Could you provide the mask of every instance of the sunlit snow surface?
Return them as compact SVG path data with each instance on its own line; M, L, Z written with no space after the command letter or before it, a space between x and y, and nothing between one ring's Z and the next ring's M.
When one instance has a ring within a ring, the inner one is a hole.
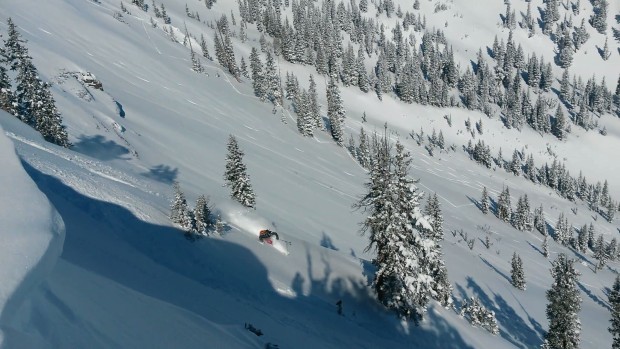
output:
M476 296L496 314L501 333L494 337L433 302L421 327L405 326L376 302L368 283L372 276L373 251L364 252L368 240L358 232L365 213L351 208L364 192L368 174L323 131L308 139L298 135L292 110L277 110L253 97L251 82L232 79L215 63L203 59L207 75L191 72L189 48L172 41L159 26L151 27L152 8L147 13L124 1L132 15L124 15L125 24L112 17L120 7L120 1L59 0L41 1L3 0L0 9L0 31L6 34L6 17L12 17L25 39L42 78L54 82L53 91L74 145L70 151L46 143L32 130L7 114L0 114L2 170L1 262L2 340L10 348L170 348L174 347L263 348L268 342L284 348L520 348L540 346L547 325L545 293L551 283L549 262L540 253L542 236L535 232L519 232L490 215L482 215L475 205L485 185L494 199L506 184L514 202L526 192L533 208L543 204L548 222L552 227L562 211L576 228L592 222L607 240L618 235L617 220L610 225L580 202L570 203L549 190L499 169L488 170L472 162L461 150L470 138L463 121L483 119L485 134L476 136L509 159L514 148L533 154L537 165L552 161L549 148L576 176L581 169L591 182L608 178L612 195L620 199L619 161L613 161L620 146L620 122L608 114L598 121L609 130L606 137L574 127L566 143L525 128L522 132L504 129L499 120L461 109L442 109L404 104L386 95L380 103L374 94L363 94L354 88L341 88L347 111L346 132L357 135L360 127L381 132L387 121L392 140L400 139L413 155L412 174L420 180L419 189L438 193L445 218L443 248L457 306L467 297ZM446 11L434 13L435 1L420 1L430 27L442 28L462 67L492 44L495 33L506 40L509 32L499 24L506 7L501 0L472 5L471 1L453 0ZM551 258L564 251L579 261L583 348L610 348L608 291L619 265L616 261L595 275L592 255L582 256L550 242ZM167 218L174 180L179 181L191 204L205 193L229 228L221 235L190 242ZM612 40L611 26L620 27L613 17L620 13L620 5L610 1L608 25L613 58L603 62L595 48L604 45L605 36L589 29L591 39L576 55L570 74L605 76L608 86L614 89L620 70L617 40ZM231 201L223 179L228 134L237 136L257 199L257 210L246 210ZM213 56L213 29L185 16L185 1L164 0L178 42L183 40L184 23L197 38L203 33ZM457 152L429 155L407 135L422 128L427 133L442 130L448 144L456 144ZM518 28L513 35L526 51L552 60L554 44L540 33L528 40L526 31ZM233 10L239 27L237 1L219 0L210 11L200 2L186 3L208 23ZM521 292L510 285L510 258L515 250L523 257L528 290ZM314 73L325 114L325 81L310 67L280 62L280 72L293 71L307 88L307 75ZM251 46L259 47L256 26L249 25L247 42L233 38L238 59L248 59ZM258 242L258 231L267 228L279 232L282 251ZM89 71L102 82L104 91L84 86L70 74ZM476 244L471 251L454 230L463 229ZM591 3L581 0L582 12L574 23L591 13ZM264 331L260 338L243 328L247 322ZM484 248L484 226L488 226L492 247ZM390 29L397 18L376 17ZM526 2L512 3L516 13L525 12ZM395 1L405 11L412 11L410 1ZM336 301L342 300L344 317L337 314ZM545 7L541 0L533 0L532 9ZM443 116L452 115L453 127L448 126ZM367 17L376 18L372 3ZM365 110L369 122L360 122ZM562 71L554 65L556 79Z

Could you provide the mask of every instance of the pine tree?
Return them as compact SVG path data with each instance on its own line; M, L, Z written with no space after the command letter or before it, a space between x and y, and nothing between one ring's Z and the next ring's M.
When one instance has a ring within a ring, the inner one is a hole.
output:
M344 141L344 125L345 112L339 89L334 80L331 79L327 88L327 98L328 108L327 112L330 124L331 134L338 145L342 145Z
M441 255L436 243L432 239L424 237L424 231L433 230L420 211L419 202L423 194L419 192L413 181L408 175L411 158L399 141L396 146L396 155L391 157L389 141L385 138L376 142L376 152L374 165L370 173L370 180L367 184L368 193L356 206L370 211L363 225L362 233L370 233L368 246L366 250L375 249L378 253L373 263L377 268L372 285L380 302L403 318L410 318L417 322L421 320L431 297L437 288L437 277L443 263L439 262Z
M617 205L612 201L614 200L609 199L606 206L607 211L606 214L607 221L611 223L614 219L615 214Z
M521 172L521 158L519 152L515 149L513 153L512 159L509 165L510 171L516 176L520 176Z
M559 214L557 225L556 223L555 230L556 238L559 243L565 246L567 246L570 240L570 236L572 232L569 231L569 226L568 221L563 212Z
M266 97L266 84L263 71L263 65L260 59L260 57L256 48L252 47L250 58L250 66L252 74L253 86L254 92L257 97L264 101Z
M231 189L231 197L233 198L243 205L249 208L255 208L255 195L251 186L246 166L243 162L244 153L239 147L237 140L233 135L230 135L227 147L228 151L226 158L226 167L224 175L227 184Z
M567 121L562 110L561 104L558 104L555 115L555 119L552 125L551 131L558 139L562 140L566 138Z
M203 34L201 34L201 40L200 45L203 57L211 61L213 60L209 53L207 44Z
M544 237L542 246L543 254L546 257L544 258L548 258L550 254L549 255L548 240L549 235L548 235L546 227L544 229Z
M65 128L62 124L62 118L55 105L55 101L50 90L50 85L43 82L40 88L38 97L40 102L33 106L32 111L35 124L35 128L43 137L47 141L63 147L69 147L70 145L67 132Z
M207 235L214 229L214 223L212 217L212 209L209 204L209 199L203 195L198 197L194 210L194 217L196 224L196 231L198 234Z
M323 129L323 121L320 112L320 108L318 102L318 94L316 88L316 83L314 79L312 74L310 74L309 81L309 87L308 94L310 114L312 120L314 120L315 126L316 128Z
M190 44L190 56L192 63L192 70L198 73L203 73L204 71L204 69L200 61Z
M513 286L521 290L526 290L526 285L525 278L522 261L519 255L514 251L511 264L511 277Z
M602 58L606 61L611 57L611 53L609 49L608 43L608 39L606 36L604 47L601 53Z
M364 13L366 13L368 8L368 0L360 0L359 7L360 11Z
M608 296L608 301L611 307L611 317L610 322L611 324L608 330L612 335L613 337L612 349L620 349L620 276L616 276L614 283L610 292Z
M570 88L569 73L568 69L564 69L562 77L560 91L560 95L561 99L565 102L568 102L570 99Z
M241 57L240 66L240 72L242 76L248 79L251 78L247 69L247 65L245 60L244 57Z
M510 195L508 187L504 187L498 199L497 206L497 210L498 218L506 222L510 222L512 213Z
M603 235L599 235L596 241L594 249L594 256L597 261L597 265L595 267L595 272L602 269L605 266L607 262L607 253Z
M179 224L185 231L191 231L193 227L193 218L189 210L185 195L182 191L178 182L174 182L173 186L175 193L171 208L171 212L170 217L173 223Z
M607 259L611 261L615 261L617 259L618 255L618 243L616 238L612 238L610 242L606 247Z
M425 208L425 213L427 216L432 228L432 232L430 237L437 241L443 240L443 217L437 194L435 192L434 195L429 197L427 204Z
M523 195L525 196L519 198L516 210L513 216L513 224L516 229L523 231L531 231L533 226L532 221L532 215L527 194Z
M7 21L7 38L4 42L4 54L6 61L12 71L18 70L18 65L21 59L28 56L28 51L25 40L21 36L13 20L9 17Z
M588 241L587 243L589 248L593 251L595 251L595 239L594 237L596 232L595 231L593 223L590 223L590 224L588 228Z
M598 0L594 2L594 13L590 20L591 25L601 34L605 34L607 30L607 16L608 4L607 0Z
M482 196L480 205L481 207L481 211L485 214L487 214L489 211L489 199L487 189L486 187L483 187Z
M282 105L282 97L281 90L279 73L275 63L275 61L271 53L267 51L267 55L265 67L265 74L264 74L266 86L267 97L274 105L278 106Z
M584 224L581 229L578 230L577 241L577 248L580 252L584 253L587 251L588 245L588 229L587 225Z
M549 329L545 336L545 340L548 342L549 348L559 348L574 349L579 348L581 324L578 317L578 313L581 307L581 299L577 285L578 283L579 274L574 267L574 261L567 258L562 252L552 264L551 274L554 279L552 286L546 293L548 302L546 312L549 323Z
M12 90L12 84L7 72L7 66L8 60L5 48L0 46L0 109L4 110L11 114L16 114L14 106L15 101Z

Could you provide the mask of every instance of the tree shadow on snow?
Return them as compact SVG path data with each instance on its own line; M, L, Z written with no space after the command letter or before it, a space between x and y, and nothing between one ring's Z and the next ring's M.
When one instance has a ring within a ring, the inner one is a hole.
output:
M294 275L291 286L297 297L284 296L276 290L266 267L257 255L261 250L253 251L241 245L218 238L206 238L191 242L186 239L182 231L170 226L162 226L143 221L125 207L93 198L79 192L52 176L44 174L23 161L24 168L62 216L66 227L66 234L61 258L66 262L144 295L174 306L208 320L244 341L248 347L263 347L259 339L244 329L244 323L254 323L265 335L260 340L268 340L282 347L316 347L322 343L339 343L343 346L356 347L376 347L371 341L380 339L383 344L395 347L454 348L471 348L453 326L441 317L429 312L427 319L429 326L413 327L408 332L403 329L398 319L376 302L371 290L363 280L335 277L328 256L336 252L321 250L319 259L307 252L308 276ZM313 268L317 258L323 273L317 277ZM343 315L337 315L337 300L343 300ZM286 262L286 257L269 254L270 260ZM99 298L104 304L116 300ZM60 321L69 321L59 312ZM301 338L305 345L298 346Z
M483 289L471 277L467 277L467 288L472 290L473 293L487 309L491 310L495 313L496 319L500 328L500 336L519 348L539 347L543 340L543 332L540 332L539 329L533 329L519 316L511 305L498 293L493 293L493 299L491 299ZM459 285L457 285L462 295L466 294L463 287Z
M597 304L606 309L606 310L611 312L612 310L608 303L602 300L580 282L578 282L578 286L582 291L584 293L593 301Z
M492 264L482 257L480 256L478 257L490 268L505 279L509 284L513 281L511 279L509 276L498 269Z
M101 135L88 136L86 135L79 136L77 141L72 148L73 150L100 160L105 161L117 159L121 159L126 160L131 158L129 157L124 157L131 152L126 147L122 146L111 140L106 140L106 138Z
M482 207L480 201L476 200L478 199L473 198L468 195L467 194L467 199L473 204L481 211L482 211Z
M530 245L528 246L532 247L535 250L542 255L544 255L543 251L541 249L534 245L529 241L526 242Z
M153 179L166 184L172 184L176 179L178 175L178 168L173 168L167 165L160 164L153 167L149 169L149 172L142 173L143 176Z
M324 232L322 232L322 237L320 242L320 246L336 251L340 250L333 244L333 243L332 239Z

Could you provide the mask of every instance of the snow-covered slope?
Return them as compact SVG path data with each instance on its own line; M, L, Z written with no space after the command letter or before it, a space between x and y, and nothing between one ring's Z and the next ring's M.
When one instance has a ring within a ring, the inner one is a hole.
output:
M308 139L297 134L293 112L277 110L253 97L251 81L236 81L213 62L202 61L208 74L200 75L190 70L189 49L148 23L152 15L125 3L133 15L124 15L125 24L112 17L121 4L117 1L59 0L32 2L5 0L0 8L0 31L5 32L6 16L14 18L44 79L54 82L53 90L74 146L69 151L44 142L34 131L7 114L0 114L0 124L11 139L27 173L38 186L34 200L7 200L2 192L2 235L18 216L12 213L21 204L33 211L26 218L43 234L26 248L13 245L15 229L10 229L11 243L1 243L23 260L0 267L3 299L20 286L20 301L1 309L6 347L194 347L259 348L270 342L284 348L381 348L385 347L492 348L539 346L546 328L545 291L550 287L549 263L539 252L542 236L534 232L520 232L490 215L482 215L475 204L484 185L495 198L504 184L510 186L513 199L526 192L533 206L544 205L548 222L553 225L562 211L576 227L592 222L608 241L618 233L616 223L607 223L580 203L570 203L548 189L497 169L491 171L472 162L459 148L469 140L463 121L485 119L485 133L479 136L496 150L526 147L540 162L552 160L551 148L574 174L582 170L591 180L609 179L612 195L620 198L620 184L615 177L620 165L608 160L620 145L620 122L607 114L601 120L610 133L606 136L575 129L567 143L526 130L505 130L499 120L461 109L442 109L403 104L386 95L382 101L352 88L341 89L347 112L347 133L356 134L362 125L370 132L388 122L393 140L399 138L414 155L413 172L423 190L439 194L445 218L444 253L457 304L469 296L478 296L483 304L495 312L501 332L494 337L434 303L420 328L406 327L376 303L368 284L372 253L363 252L368 240L357 232L365 214L351 208L363 192L367 174L344 149L336 146L325 132ZM473 59L480 46L491 45L504 6L498 0L481 9L467 1L450 1L448 10L432 14L435 2L421 2L430 23L444 29L462 65ZM552 258L561 251L580 258L582 305L582 348L608 347L612 338L606 330L609 314L605 291L617 272L617 261L595 275L592 257L580 255L551 242ZM168 221L171 185L177 179L191 200L207 193L230 228L224 235L191 242ZM228 134L238 138L257 198L257 210L248 212L230 201L222 177ZM420 128L441 130L460 151L429 156L407 134ZM620 73L617 54L606 63L594 60L591 46L574 60L582 76L607 74L610 85ZM0 148L8 170L2 172L2 190L33 188L14 179L28 180L13 153L13 146L2 136ZM509 284L510 258L515 250L524 258L528 291L518 291ZM201 1L189 4L207 23L238 9L236 2L221 0L209 11ZM257 241L256 234L260 228L273 228L290 243L288 257ZM178 39L182 41L185 1L164 0ZM518 37L528 51L553 55L550 39ZM194 34L204 33L212 51L213 30L203 23L187 19L187 28ZM60 224L48 203L35 215L31 202L47 202L44 193L63 219L67 234L62 246ZM103 91L80 84L75 74L89 71L103 83ZM257 33L250 31L250 40L244 44L235 39L237 53L247 58L251 46L259 46ZM313 69L280 62L280 69L306 77ZM473 251L451 230L464 229L476 242ZM260 338L243 328L248 322L265 332ZM488 225L493 247L482 247ZM336 314L336 301L344 300L344 317ZM610 13L619 13L618 4L611 4ZM588 45L601 44L600 37L592 38ZM318 78L320 94L324 96L324 82ZM452 114L453 128L442 118ZM361 124L362 112L368 113L368 122ZM18 222L14 225L24 231L29 225ZM389 25L394 19L379 18Z

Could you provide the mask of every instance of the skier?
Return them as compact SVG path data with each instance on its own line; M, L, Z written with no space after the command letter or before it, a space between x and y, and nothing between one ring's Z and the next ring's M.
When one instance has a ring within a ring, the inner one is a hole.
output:
M271 244L271 237L274 236L275 236L278 241L279 239L279 237L277 233L269 230L268 229L264 229L259 232L259 240L261 243L265 240L269 243Z

